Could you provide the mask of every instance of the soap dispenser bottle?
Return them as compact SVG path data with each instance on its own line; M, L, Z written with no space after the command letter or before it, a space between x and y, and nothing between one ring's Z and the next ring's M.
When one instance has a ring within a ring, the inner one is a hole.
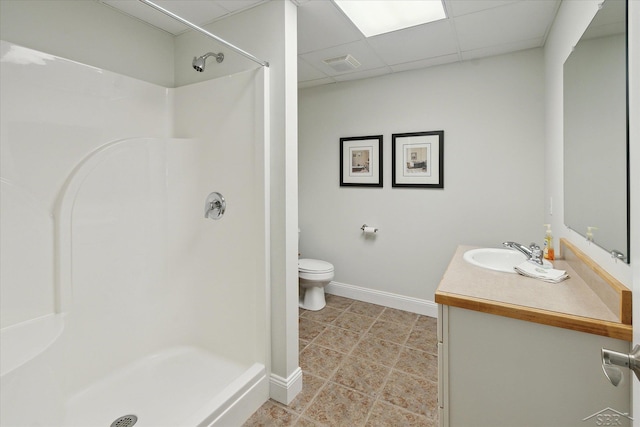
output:
M544 245L543 255L544 259L550 260L550 261L554 260L554 252L553 239L551 227L551 224L543 224L547 229L545 234Z

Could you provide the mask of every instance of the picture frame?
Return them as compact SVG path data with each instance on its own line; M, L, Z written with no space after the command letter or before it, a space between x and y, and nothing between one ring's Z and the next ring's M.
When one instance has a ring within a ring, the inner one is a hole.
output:
M392 187L423 188L444 188L444 130L432 131L405 133L392 134Z
M383 187L383 152L382 148L383 140L383 135L374 135L372 136L366 136L348 137L340 138L340 186L375 187Z

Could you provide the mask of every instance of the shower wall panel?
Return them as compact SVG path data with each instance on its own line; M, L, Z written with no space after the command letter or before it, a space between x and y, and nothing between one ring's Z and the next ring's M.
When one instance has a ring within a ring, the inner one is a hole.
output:
M61 311L65 312L64 332L58 340L63 368L58 386L68 394L74 393L132 361L172 346L196 346L248 367L256 362L268 366L269 349L268 294L268 199L265 70L253 70L176 89L162 87L4 42L1 46L2 111L1 120L1 292L2 328ZM204 218L204 200L212 190L224 194L228 211L220 221Z
M79 162L96 148L111 141L133 136L168 137L171 129L168 89L141 81L5 42L0 40L0 83L2 90L0 109L0 170L2 190L0 270L1 312L0 324L1 328L52 313L54 309L53 207L65 181Z
M221 355L248 363L259 362L264 364L268 346L267 295L266 233L268 229L265 198L268 184L265 175L265 71L259 69L240 73L175 89L175 133L182 138L199 138L198 147L185 152L193 158L181 157L179 153L168 153L170 169L176 172L169 180L185 190L177 191L170 190L169 222L175 225L170 231L170 282L187 283L197 288L191 295L200 296L193 300L194 313L199 317L197 324L205 326L197 330L198 342L206 342L209 350ZM202 211L197 219L187 215L178 215L179 211L191 206L203 209L205 196L213 191L220 192L227 200L227 211L220 221L204 220ZM206 337L216 336L215 341Z
M68 280L62 280L61 287L71 288L62 295L72 301L65 301L65 336L69 353L65 359L68 372L75 372L66 379L68 390L78 390L132 361L175 344L182 329L181 321L175 321L185 306L180 302L181 290L167 281L167 150L171 140L156 138L124 139L96 153L89 162L82 165L74 176L63 201L59 221L70 222L69 232L61 233L59 260L61 268L69 268Z

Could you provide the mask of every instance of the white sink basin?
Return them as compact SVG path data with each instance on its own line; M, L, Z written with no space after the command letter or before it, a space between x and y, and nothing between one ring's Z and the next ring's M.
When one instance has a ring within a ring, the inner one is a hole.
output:
M464 260L473 265L491 270L516 274L514 267L523 262L528 258L520 252L512 249L504 248L479 248L466 251L463 256ZM548 268L552 268L552 264L543 259L544 267Z

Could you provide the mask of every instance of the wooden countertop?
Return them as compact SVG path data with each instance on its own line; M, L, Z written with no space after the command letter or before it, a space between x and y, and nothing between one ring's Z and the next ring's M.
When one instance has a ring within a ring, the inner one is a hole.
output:
M619 283L614 284L615 291L611 291L610 284L587 277L582 265L576 265L573 252L567 259L553 261L554 268L568 271L570 279L554 284L516 274L497 272L472 265L463 260L463 253L476 247L460 246L456 251L435 293L435 302L441 304L584 332L630 341L632 340L631 313L631 292ZM561 253L577 250L574 246L563 240L561 244ZM616 300L615 294L620 296L620 301ZM579 258L578 262L583 263L585 260Z

